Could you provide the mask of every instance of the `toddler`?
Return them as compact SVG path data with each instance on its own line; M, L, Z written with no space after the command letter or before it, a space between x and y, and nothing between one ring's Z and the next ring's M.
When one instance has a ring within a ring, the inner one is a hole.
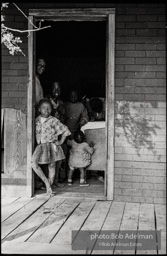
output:
M68 185L72 185L72 176L75 169L79 169L80 171L80 186L86 186L90 185L86 182L85 177L85 167L87 167L91 162L91 153L92 155L94 151L93 146L94 148L94 142L91 141L89 146L85 141L85 137L82 131L79 131L75 132L73 140L68 140L67 143L70 147L71 145L69 160L68 164L69 164L68 184Z
M62 145L67 136L71 134L67 127L60 122L57 118L50 115L52 111L52 105L49 99L42 99L39 103L39 111L40 115L36 119L36 136L37 146L33 154L32 159L32 167L34 171L41 179L45 184L48 195L52 195L52 190L51 186L53 183L55 175L55 170L56 162L65 158L61 145ZM49 178L47 179L39 164L43 165L44 164L48 164L49 174ZM61 139L59 141L58 136L61 135Z

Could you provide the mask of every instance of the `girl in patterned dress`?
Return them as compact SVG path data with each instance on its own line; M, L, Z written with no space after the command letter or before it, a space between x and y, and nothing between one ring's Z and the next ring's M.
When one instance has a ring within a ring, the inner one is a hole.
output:
M53 184L55 173L56 162L61 160L65 158L61 145L62 145L67 136L71 134L67 127L60 122L57 118L50 115L52 111L52 105L49 99L42 99L39 103L39 109L40 115L36 119L36 136L37 146L33 154L32 159L32 167L34 171L41 179L45 183L47 194L52 195L52 190L51 185ZM48 164L49 174L49 178L46 177L39 164Z

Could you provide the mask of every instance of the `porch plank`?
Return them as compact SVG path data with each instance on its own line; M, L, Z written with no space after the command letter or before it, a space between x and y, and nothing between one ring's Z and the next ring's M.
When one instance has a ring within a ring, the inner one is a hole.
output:
M1 224L1 239L4 239L8 235L15 229L30 216L49 199L48 197L44 197L40 199L36 199L32 200L18 211L13 215Z
M132 230L136 231L136 235L137 233L138 221L139 212L139 208L140 204L138 203L126 203L125 210L123 216L122 222L120 227L120 231L127 230ZM135 254L135 247L131 247L131 250L119 250L119 247L116 246L115 249L114 254ZM115 242L119 243L120 242L121 244L121 239L119 239Z
M91 231L96 230L99 235L101 229L103 225L109 210L112 202L110 201L97 201L93 209L80 230L75 238L76 240L80 233L80 231ZM80 253L85 254L89 254L92 252L94 245L96 241L97 240L95 240L92 248L87 249L86 247L85 250L80 250Z
M15 201L19 199L19 197L9 197L3 196L3 198L1 198L1 204L4 208L4 206L10 204Z
M107 231L107 230L111 232L113 231L117 231L116 235L117 234L118 234L120 227L123 216L125 205L125 203L123 202L112 202L112 204L106 219L102 228L101 231ZM105 250L105 248L102 250L98 250L96 249L97 243L96 243L94 248L93 249L92 254L113 254L113 250ZM117 241L114 239L111 241L114 243ZM104 232L100 232L101 235Z
M4 205L2 208L1 217L1 222L5 221L7 219L20 209L30 202L31 201L35 199L33 198L19 198L19 199L14 201L11 206L10 202L8 205Z
M157 227L157 230L161 230L161 249L158 248L158 254L166 254L166 205L162 205L156 204L155 207L155 211Z
M69 255L74 254L76 254L76 251L72 251L71 246L72 245L58 245L45 243L29 242L17 242L13 241L9 242L10 241L6 241L2 244L1 251L4 254L11 254L11 255L15 254L22 255L26 254L33 255L37 254L40 255L48 255L52 254L54 255L65 254ZM77 253L78 255L78 252Z
M54 209L52 213L46 220L36 231L28 240L30 242L50 243L56 234L66 221L71 214L75 209L81 201L80 199L77 200L67 199L61 205L58 209ZM47 237L46 235L47 233Z
M96 202L95 200L90 201L86 200L80 203L80 204L69 218L63 226L59 232L53 240L52 243L57 244L66 244L70 245L72 242L72 230L79 230L83 224L83 223L87 218L90 212L94 206Z
M25 221L11 233L7 236L5 240L8 241L14 240L17 242L23 242L27 240L39 227L53 212L56 209L63 203L65 199L58 198L58 199L55 197L53 197L43 205L41 206L39 210L38 210Z
M155 226L154 211L154 204L144 204L144 203L140 205L139 219L139 223L138 230L155 230ZM157 254L157 251L155 250L140 250L140 247L137 246L136 250L136 254ZM155 243L156 245L156 240Z

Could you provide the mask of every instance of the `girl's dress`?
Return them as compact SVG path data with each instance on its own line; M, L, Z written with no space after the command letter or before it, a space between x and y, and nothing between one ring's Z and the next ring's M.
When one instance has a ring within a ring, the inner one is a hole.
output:
M77 168L83 168L89 166L91 162L91 154L93 154L93 148L88 145L89 144L85 142L81 143L77 143L73 140L68 140L67 144L70 146L71 146L69 160L69 166L71 170Z
M71 134L68 129L67 126L63 125L56 117L50 116L44 120L40 115L36 119L36 136L37 144L38 144L34 152L32 157L32 161L34 161L38 163L39 164L47 164L64 159L65 157L61 145L58 146L54 143L58 142L58 136L61 136L63 133L65 136L69 136Z

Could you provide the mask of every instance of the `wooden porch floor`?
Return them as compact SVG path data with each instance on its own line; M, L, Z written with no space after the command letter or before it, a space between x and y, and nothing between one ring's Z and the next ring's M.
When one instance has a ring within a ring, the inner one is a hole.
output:
M61 196L61 194L58 194L50 198L49 197L42 195L30 198L1 197L1 238L2 246L1 252L4 254L166 254L166 219L165 214L166 206L157 204L128 203L96 200L92 198L86 199L83 195L79 197L70 197L66 198ZM100 250L98 251L93 248L91 250L77 251L72 250L71 245L71 230L96 230L100 231L107 230L111 231L114 230L142 230L161 230L161 250L157 245L157 249L152 251L142 251L137 249L136 247L132 250L126 251L128 250L121 251L116 247L112 250Z

